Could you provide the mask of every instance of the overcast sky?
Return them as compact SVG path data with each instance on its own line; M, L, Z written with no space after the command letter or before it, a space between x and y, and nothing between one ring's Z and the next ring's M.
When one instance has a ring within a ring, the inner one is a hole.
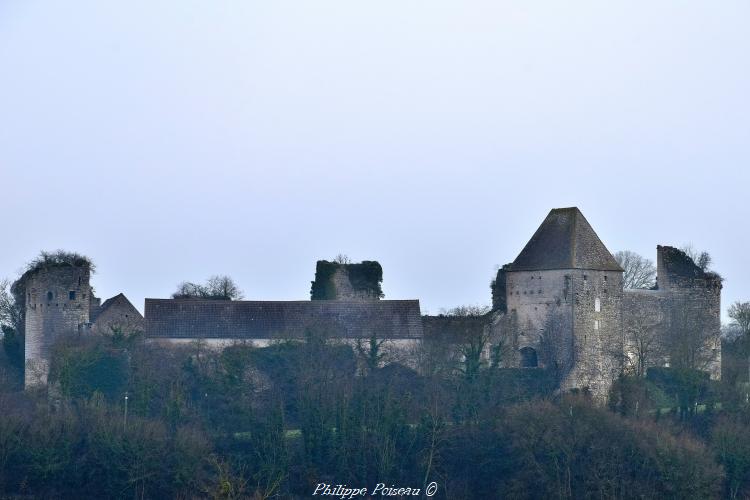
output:
M142 310L144 297L168 297L181 280L202 280L217 272L235 277L249 299L307 299L316 261L346 252L353 260L376 259L383 265L386 298L420 298L423 311L490 302L489 284L497 266L513 260L552 207L579 206L611 252L627 248L654 260L656 244L681 245L688 242L713 254L716 270L726 278L722 306L750 298L748 191L750 154L750 4L746 0L609 2L473 1L143 1L111 2L0 0L0 276L15 277L19 269L42 249L64 248L88 254L99 267L93 283L103 299L122 291Z

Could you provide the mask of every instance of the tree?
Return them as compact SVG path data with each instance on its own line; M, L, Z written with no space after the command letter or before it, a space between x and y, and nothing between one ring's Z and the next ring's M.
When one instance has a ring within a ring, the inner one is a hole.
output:
M680 248L701 270L705 272L709 271L712 263L712 258L708 252L704 251L697 251L692 243L689 243Z
M655 284L656 270L652 261L634 252L626 250L627 251L619 251L613 255L624 271L623 278L623 288L630 289L651 289Z
M728 315L733 321L732 326L738 330L738 337L742 339L744 342L748 358L748 379L750 382L750 302L743 302L737 301L731 305L728 311Z
M629 315L624 324L625 328L626 353L625 360L630 366L634 375L638 377L645 377L647 368L657 365L659 360L663 358L665 353L662 345L660 333L664 320L660 312L644 308L639 314Z
M342 253L338 253L340 254L337 254L333 261L334 263L339 264L351 264L352 262L348 255Z
M13 329L18 332L22 321L22 311L14 296L11 292L11 284L9 280L5 279L0 280L0 327L8 327Z
M9 280L0 280L0 335L3 351L12 369L8 374L17 382L23 381L24 357L24 337L23 314L22 306L16 298L15 294L11 292L11 286Z
M387 355L385 351L384 346L386 339L379 338L374 331L368 338L364 339L360 338L355 340L355 351L370 374L378 369L385 359Z
M728 310L729 317L733 320L733 324L737 326L744 337L750 335L750 302L743 302L737 301L732 304Z
M177 291L173 293L172 298L179 299L193 298L204 299L229 300L242 300L243 294L239 287L229 276L223 275L215 275L208 278L205 284L199 284L191 282L183 282L178 285Z
M243 294L237 285L229 276L223 275L214 275L208 279L206 285L209 294L213 297L218 297L230 300L240 300L243 298Z
M468 381L473 381L477 376L482 365L482 356L489 344L490 338L490 330L487 326L485 316L490 310L489 306L465 305L456 307L447 311L446 315L458 319L454 324L459 342L459 349L462 359L460 370Z

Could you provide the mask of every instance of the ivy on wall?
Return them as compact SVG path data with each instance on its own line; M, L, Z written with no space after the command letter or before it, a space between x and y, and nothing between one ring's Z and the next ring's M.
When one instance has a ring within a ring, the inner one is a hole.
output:
M316 268L315 279L312 283L311 292L311 300L330 300L335 298L335 287L333 283L333 277L340 264L338 264L324 260L317 261Z
M381 286L383 278L383 273L381 265L376 261L364 261L358 264L346 264L349 278L354 290L367 292L369 296L380 298L384 296Z
M331 300L336 298L336 291L333 278L338 269L345 269L353 289L359 292L364 292L371 297L380 298L384 296L382 289L383 272L380 264L376 261L365 261L355 264L345 264L321 260L316 263L315 280L311 282L311 300Z
M504 264L498 271L495 279L491 282L490 286L492 294L492 309L503 312L507 312L506 281L506 274L510 267L510 264Z

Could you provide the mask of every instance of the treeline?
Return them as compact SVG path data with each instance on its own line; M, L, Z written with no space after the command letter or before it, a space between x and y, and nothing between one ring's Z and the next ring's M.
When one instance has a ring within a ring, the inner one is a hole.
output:
M262 349L239 344L218 352L198 343L168 349L116 333L112 336L71 340L58 346L52 362L48 392L24 393L6 386L0 397L0 496L70 498L305 498L322 482L372 488L378 483L422 489L433 481L439 486L436 498L736 498L750 495L750 418L740 401L730 409L708 400L721 392L699 393L700 409L680 414L678 393L658 379L621 380L611 409L597 407L583 394L554 397L545 370L438 370L426 377L397 364L368 368L355 348L330 343L319 332L300 342L282 342Z

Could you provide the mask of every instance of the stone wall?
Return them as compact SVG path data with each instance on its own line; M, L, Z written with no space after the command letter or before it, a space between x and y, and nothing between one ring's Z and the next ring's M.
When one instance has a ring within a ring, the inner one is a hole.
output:
M507 310L511 320L509 326L513 329L505 334L505 342L513 346L516 352L512 353L513 366L521 367L523 359L520 355L521 349L533 349L537 356L538 367L554 368L566 373L570 368L572 359L572 315L573 291L568 270L546 270L544 271L524 271L510 272L506 273Z
M624 291L623 300L623 325L625 342L624 353L625 370L629 373L644 377L647 369L654 366L666 366L669 362L667 354L666 335L668 328L670 302L668 294L664 291L658 290L642 290L633 289Z
M346 268L340 267L333 275L332 280L335 291L335 300L366 300L377 299L373 294L365 290L355 290L352 285Z
M612 384L621 372L623 347L622 304L623 297L622 282L622 273L618 271L601 271L575 270L569 274L573 293L573 368L564 380L561 387L565 389L588 389L598 400L605 400Z
M629 366L642 375L644 369L663 366L682 367L707 371L713 380L721 377L720 306L721 279L713 273L703 271L697 266L680 250L670 246L657 246L657 280L658 286L656 290L626 290L624 295L623 316L626 343L625 352Z
M98 334L111 335L118 330L123 334L130 335L143 332L145 327L144 320L141 314L123 294L120 294L107 300L104 304L95 310L95 314L91 318L91 331Z

